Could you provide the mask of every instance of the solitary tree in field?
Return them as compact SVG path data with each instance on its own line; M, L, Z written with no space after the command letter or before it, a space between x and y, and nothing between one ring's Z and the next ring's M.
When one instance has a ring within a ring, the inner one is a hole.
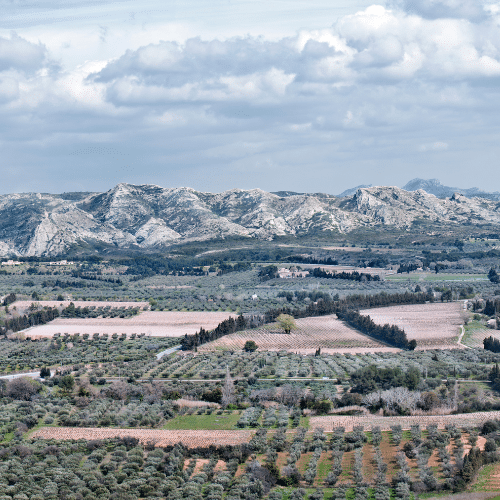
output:
M258 347L254 340L247 340L245 344L243 349L247 352L253 352L258 349Z
M233 404L235 401L235 397L234 384L229 371L229 368L227 367L225 382L222 391L221 405L226 408L229 404Z
M297 326L293 317L293 316L285 314L281 314L277 317L277 321L279 325L284 331L286 334L290 334L292 329L293 330L297 329Z

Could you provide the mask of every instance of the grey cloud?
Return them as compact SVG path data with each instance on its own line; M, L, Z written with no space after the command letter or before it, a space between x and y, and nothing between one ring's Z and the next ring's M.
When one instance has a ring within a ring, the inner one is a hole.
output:
M339 187L365 183L404 184L410 177L401 166L418 171L420 177L442 177L443 165L452 165L467 184L470 167L481 163L485 179L495 177L498 146L500 28L492 22L472 23L465 19L423 19L398 9L390 11L380 6L341 19L333 27L273 41L251 36L221 40L190 39L183 43L165 41L128 51L105 66L91 63L86 68L29 79L29 86L16 87L16 70L0 72L0 92L7 100L20 93L17 107L0 106L4 162L23 169L11 174L11 179L40 181L47 190L55 178L78 184L83 191L105 188L119 181L167 185L187 185L200 189L219 190L236 186L299 190L341 192ZM28 164L52 172L52 176L29 176ZM93 154L71 154L89 147Z
M38 70L46 64L46 58L47 52L45 46L41 44L34 44L20 37L15 33L9 38L0 37L0 71L15 69L27 72L32 72Z
M107 101L120 106L132 106L184 103L204 103L213 107L224 101L247 101L253 106L261 102L289 105L292 97L325 96L335 99L341 87L357 85L392 85L417 78L424 80L486 80L500 77L500 29L489 21L476 26L463 19L416 20L402 11L389 11L380 6L373 6L355 15L346 16L330 29L273 41L252 37L205 41L198 38L189 39L183 44L165 41L128 51L117 60L111 62L99 72L89 76L87 81L106 85Z

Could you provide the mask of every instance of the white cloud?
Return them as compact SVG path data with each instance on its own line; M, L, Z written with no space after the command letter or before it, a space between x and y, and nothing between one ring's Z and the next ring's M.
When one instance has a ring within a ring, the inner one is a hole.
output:
M397 164L422 161L419 152L442 152L466 169L474 157L497 150L495 134L500 110L500 30L493 11L478 15L469 2L419 1L412 10L402 1L391 9L378 5L344 17L327 29L301 30L294 35L273 39L258 36L170 39L168 31L157 30L154 42L137 47L140 36L116 58L104 50L102 59L91 59L74 66L57 68L43 42L31 42L17 35L0 38L0 111L4 161L18 164L39 161L66 167L68 153L86 144L108 144L136 159L137 181L162 183L159 172L164 172L168 183L192 184L191 180L206 182L214 165L223 172L210 182L236 179L233 170L248 173L248 182L253 181L252 167L270 159L275 167L276 183L288 170L299 172L301 162L308 165L308 182L324 182L338 165L343 176L379 171L377 161L387 165L387 175L404 175ZM74 173L85 172L85 179L113 177L122 166L116 154L116 170L109 166L110 157L89 164L89 157L76 156ZM113 44L115 28L107 30L105 45ZM426 155L431 173L440 165L432 163L437 155ZM359 178L357 184L384 182L374 178ZM64 35L52 39L51 46L63 43ZM90 43L99 43L97 27ZM437 16L440 8L455 15Z

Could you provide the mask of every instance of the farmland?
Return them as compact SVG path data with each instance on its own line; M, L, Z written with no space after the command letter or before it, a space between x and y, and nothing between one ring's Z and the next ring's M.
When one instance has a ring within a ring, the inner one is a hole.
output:
M494 419L500 419L500 411L496 412L478 412L470 414L436 415L403 416L385 417L378 417L373 415L367 416L334 416L336 415L310 417L309 425L313 428L320 427L328 431L333 430L337 427L342 427L351 432L357 426L362 426L365 430L370 431L375 427L379 427L382 431L390 431L392 426L399 425L404 429L410 429L413 425L428 426L436 426L440 429L444 429L448 425L454 425L458 427L469 427L476 428L481 427L486 421Z
M186 334L194 334L202 325L206 328L213 328L232 314L223 312L190 312L144 311L135 316L127 318L58 318L48 324L37 326L26 330L26 334L33 338L51 337L55 334L92 334L97 333L111 335L116 333L120 335L124 334L127 336L144 334L155 337L180 337Z
M415 339L419 349L440 348L457 348L457 340L463 320L464 306L459 302L442 303L394 306L383 308L362 310L362 314L369 315L375 323L382 325L386 323L394 324L405 330L409 339Z
M185 473L184 484L199 477L199 484L209 488L211 483L220 484L217 478L229 473L228 487L230 493L234 485L230 478L249 476L265 464L273 464L280 477L278 483L287 484L289 471L295 471L295 487L335 489L338 498L346 498L350 490L367 493L367 487L390 494L391 486L398 477L397 484L421 483L425 489L430 485L435 489L451 483L450 472L462 464L465 454L475 445L484 450L486 440L471 429L459 427L451 423L445 426L438 426L428 421L428 426L413 425L404 433L396 422L389 431L373 426L370 432L359 426L352 429L336 428L334 432L325 433L321 427L307 433L304 427L287 433L260 431L150 431L130 429L102 429L42 428L30 434L35 446L47 439L49 443L57 442L64 449L64 440L87 441L92 444L89 460L97 465L115 457L121 458L120 468L126 469L127 458L139 455L147 463L149 457L165 458L159 453L142 451L142 456L129 446L136 440L151 449L171 446L180 441L187 446L183 449L175 448L171 453L181 454L180 466ZM235 464L228 451L229 457L221 460L213 446L208 460L191 453L190 449L208 448L214 441L220 446L237 446L248 442L253 456L239 454ZM281 494L283 486L276 485L276 478L268 479L276 494ZM107 471L113 475L116 466ZM204 476L196 476L201 472L209 472ZM161 474L159 480L166 480ZM128 445L121 445L120 440Z
M248 442L253 432L242 430L228 431L220 430L216 431L182 430L134 429L101 428L97 429L91 428L81 428L41 427L30 435L31 439L83 440L89 441L128 437L136 438L142 443L153 443L157 447L164 447L173 446L180 443L189 448L208 447L216 442L220 446L232 446Z
M133 500L141 498L228 500L266 499L273 500L407 500L423 492L429 495L474 486L463 458L474 448L485 467L498 467L500 438L500 377L496 377L500 354L483 349L483 338L498 337L492 321L500 307L500 287L487 278L489 267L497 264L485 243L465 242L464 256L433 240L428 244L376 245L351 247L333 244L312 248L262 242L260 250L221 241L214 253L202 246L180 246L167 256L99 258L56 269L35 261L0 272L0 323L5 326L0 341L0 373L4 376L32 371L32 379L0 379L0 500L59 500ZM368 336L341 319L343 308L371 317L376 324L397 326L418 343L415 350L403 343L399 349ZM278 278L274 269L281 267L365 273L364 280L322 277ZM185 334L214 330L231 316L230 329L199 343L184 344ZM440 265L440 272L396 274L397 265L420 266L425 263ZM295 313L295 326L288 335L276 317ZM37 322L43 310L55 307L60 316ZM23 313L27 318L21 329L14 328ZM381 276L380 281L367 278L367 274ZM43 369L45 379L35 379Z
M296 321L297 329L288 334L284 334L275 323L254 330L241 332L226 336L200 347L199 352L205 352L215 350L241 350L247 340L254 340L262 351L278 351L282 350L304 354L314 353L319 347L324 353L343 352L359 353L366 352L396 351L383 344L361 334L346 325L334 315L300 319Z

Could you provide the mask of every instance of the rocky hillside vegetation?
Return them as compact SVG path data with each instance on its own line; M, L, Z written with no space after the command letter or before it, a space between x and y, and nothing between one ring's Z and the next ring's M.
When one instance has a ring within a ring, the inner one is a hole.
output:
M199 192L190 188L164 188L152 185L120 184L105 193L68 193L61 195L34 193L1 195L0 200L0 255L36 256L61 254L75 248L158 249L178 242L199 241L236 236L265 239L288 235L302 236L312 233L347 233L360 228L382 226L403 229L422 227L478 225L497 229L500 222L500 202L479 197L469 198L457 193L447 198L439 198L422 190L408 191L395 187L378 187L360 188L351 196L337 197L325 194L268 193L259 189L247 190L235 189L216 194Z

